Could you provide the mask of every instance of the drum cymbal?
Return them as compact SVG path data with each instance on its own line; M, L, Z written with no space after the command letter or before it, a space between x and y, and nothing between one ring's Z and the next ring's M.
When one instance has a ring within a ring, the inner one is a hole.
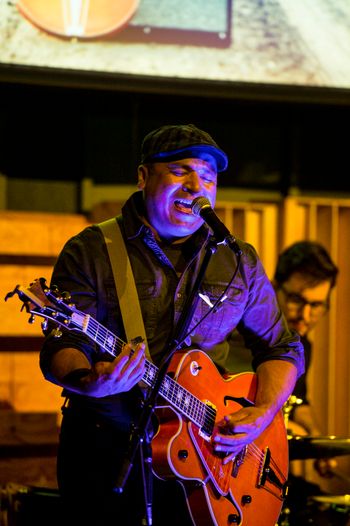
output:
M345 494L347 495L328 495L312 496L311 499L315 501L320 502L339 505L350 506L350 494Z
M350 438L343 438L332 436L323 436L319 437L303 436L296 435L289 438L288 442L289 446L289 456L290 460L314 459L321 458L330 458L332 457L350 454Z

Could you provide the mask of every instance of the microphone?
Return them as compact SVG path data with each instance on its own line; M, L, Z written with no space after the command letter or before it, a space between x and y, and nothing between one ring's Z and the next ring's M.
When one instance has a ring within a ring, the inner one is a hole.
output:
M241 255L242 252L238 245L234 236L229 231L225 225L216 214L210 204L209 200L205 197L199 196L192 201L191 208L193 214L201 217L211 229L217 244L224 244L230 247L237 255Z

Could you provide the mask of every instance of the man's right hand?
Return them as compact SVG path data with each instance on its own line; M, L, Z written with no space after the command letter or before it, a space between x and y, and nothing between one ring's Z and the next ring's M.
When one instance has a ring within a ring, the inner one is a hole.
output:
M130 343L124 345L122 351L112 362L100 361L91 366L87 358L79 349L67 348L62 349L53 356L51 367L52 376L58 385L76 393L93 397L99 398L128 391L138 383L143 377L145 370L145 343L137 344L135 347Z
M136 346L134 352L131 352L133 348L131 343L124 346L120 355L111 362L96 362L91 370L91 372L86 381L86 389L85 394L96 397L102 397L128 391L138 383L143 377L145 370L145 344L141 343Z

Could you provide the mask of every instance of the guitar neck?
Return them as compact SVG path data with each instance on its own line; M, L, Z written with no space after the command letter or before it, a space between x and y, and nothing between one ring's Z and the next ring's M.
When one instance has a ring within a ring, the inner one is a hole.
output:
M183 387L169 376L165 376L159 390L159 394L184 416L198 426L206 435L210 435L215 421L215 412L212 407L204 403ZM116 357L119 350L125 343L93 318L87 315L76 312L75 316L84 316L84 321L80 320L79 326L83 327L83 332L107 352ZM152 363L146 359L145 373L142 379L150 388L154 387L159 369Z

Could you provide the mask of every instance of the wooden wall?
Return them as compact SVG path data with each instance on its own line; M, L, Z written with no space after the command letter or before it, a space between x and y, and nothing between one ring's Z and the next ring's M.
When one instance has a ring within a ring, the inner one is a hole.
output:
M6 401L18 411L59 411L60 403L60 389L44 380L38 366L38 352L42 343L41 319L37 318L34 324L28 324L29 315L25 311L21 311L22 303L16 295L5 303L4 298L18 284L28 286L35 278L44 277L50 281L53 263L64 243L69 237L87 225L86 219L80 215L1 211L0 216L0 326L0 401Z

